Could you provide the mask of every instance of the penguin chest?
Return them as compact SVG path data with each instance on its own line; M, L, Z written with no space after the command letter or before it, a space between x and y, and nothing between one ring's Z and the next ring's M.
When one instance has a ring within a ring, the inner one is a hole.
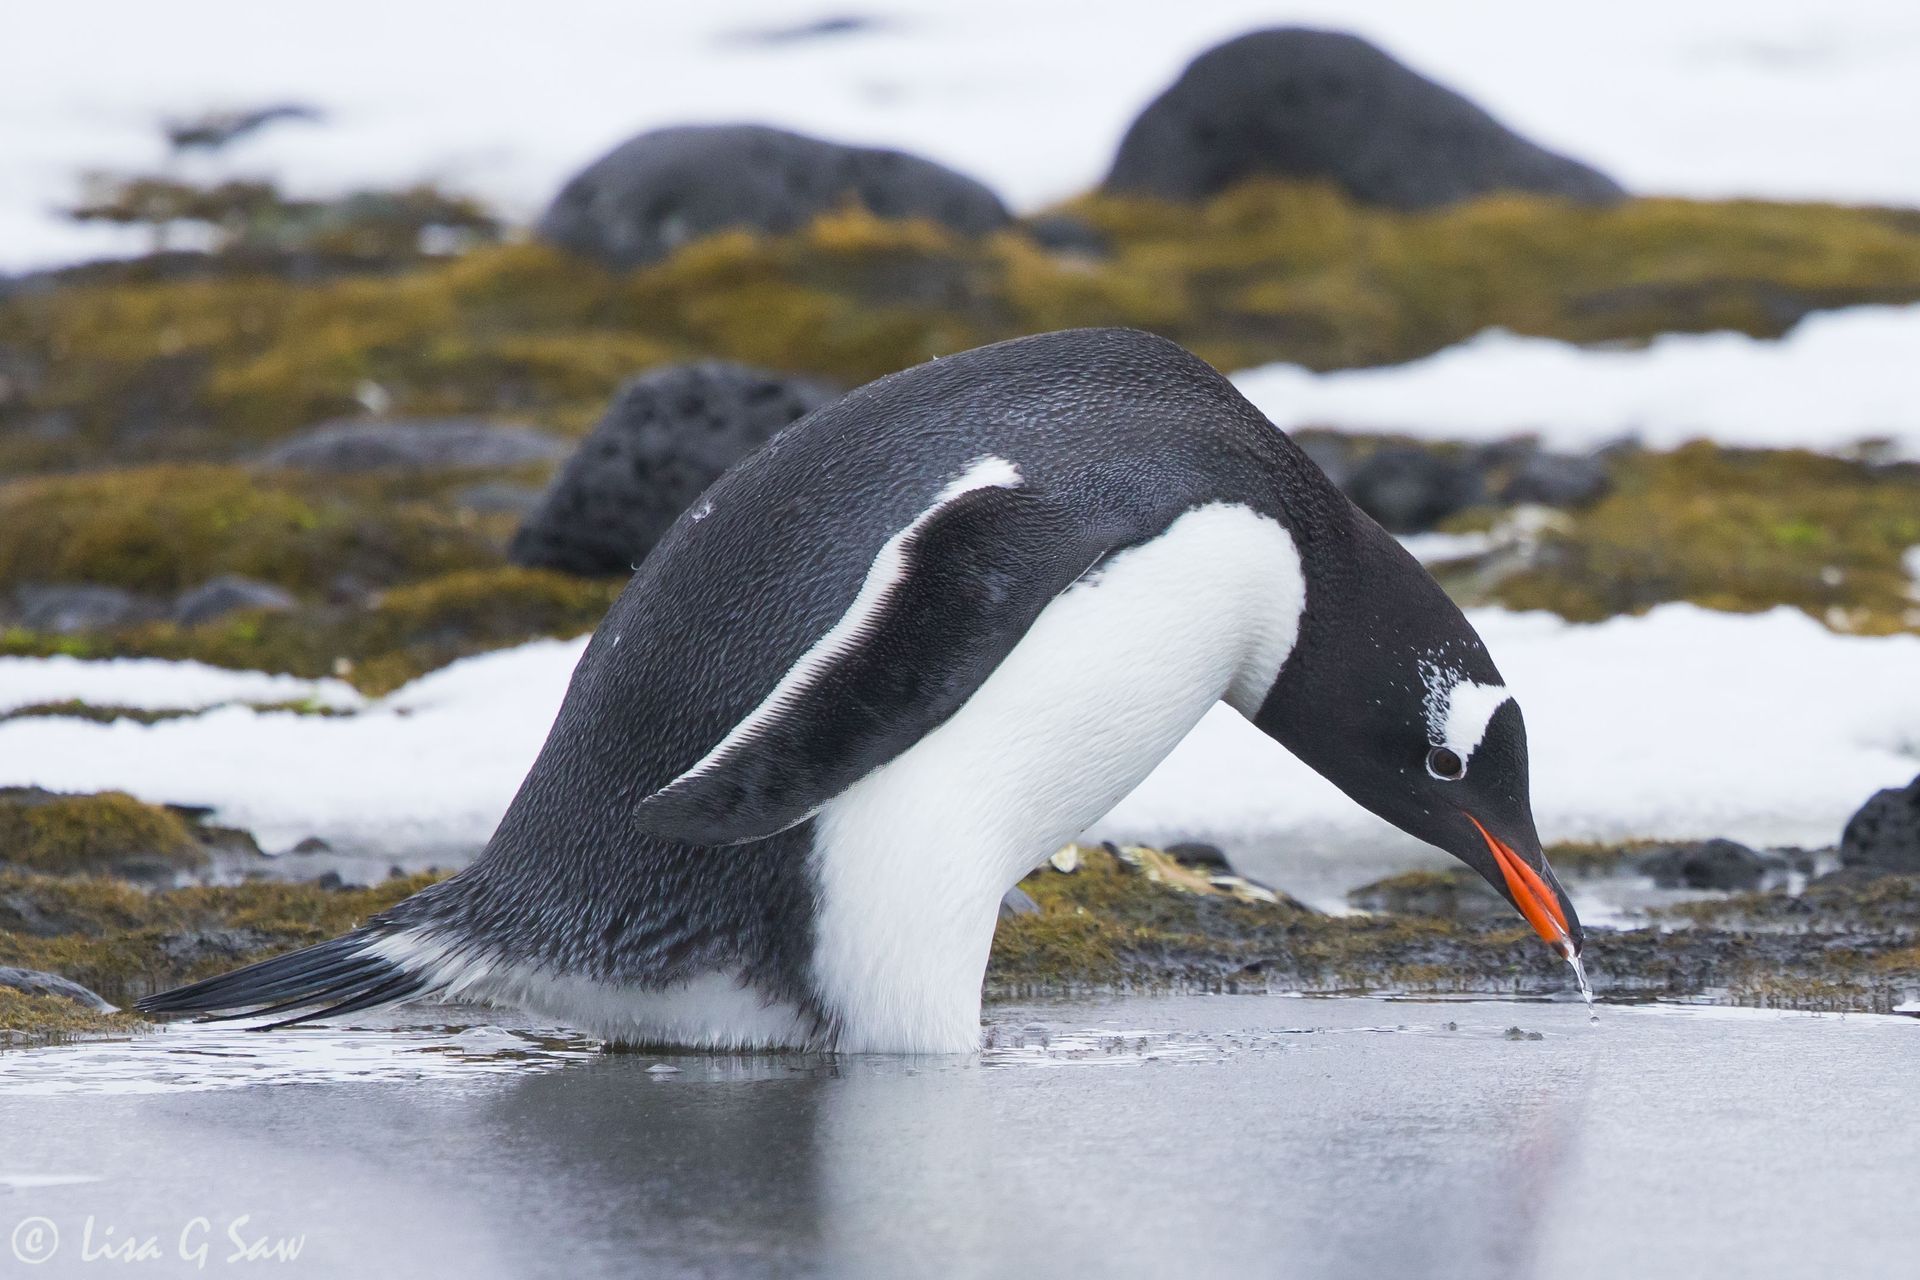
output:
M1052 602L998 668L957 713L909 749L835 798L813 820L813 869L819 888L812 982L845 1050L965 1052L977 1045L981 981L1002 895L1037 863L1106 812L1140 782L1222 697L1248 713L1259 705L1291 648L1305 599L1299 557L1285 528L1248 508L1221 504L1190 510L1158 537L1117 554Z

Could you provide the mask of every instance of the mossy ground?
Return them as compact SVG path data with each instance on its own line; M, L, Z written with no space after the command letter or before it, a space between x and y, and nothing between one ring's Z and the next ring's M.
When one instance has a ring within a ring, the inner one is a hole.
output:
M263 580L301 594L320 595L337 586L380 587L501 563L499 545L511 529L426 494L409 493L396 484L256 471L236 466L167 465L67 476L24 478L0 486L0 591L25 583L85 582L151 593L173 593L227 573Z
M451 574L387 592L362 605L315 606L282 613L244 612L191 628L163 622L85 637L43 635L17 629L0 634L0 654L40 655L65 654L86 658L140 656L198 660L220 666L281 672L310 678L331 675L344 678L369 695L378 696L457 659L544 637L571 637L594 629L624 585L622 581L572 578L555 572L507 567Z
M1920 297L1920 221L1886 211L1816 205L1638 200L1599 210L1516 196L1418 214L1365 209L1322 187L1256 182L1198 207L1090 196L1064 207L1110 244L1102 258L1048 253L1016 230L979 240L848 211L784 238L722 233L641 271L617 273L536 244L502 244L382 273L282 277L237 256L219 271L178 278L130 265L0 297L0 487L0 609L19 584L80 582L129 588L157 602L222 573L265 579L299 597L293 612L240 614L192 629L161 623L72 636L0 629L0 653L149 654L315 676L340 671L375 693L466 653L594 626L619 586L509 569L503 549L515 517L463 507L460 493L483 479L538 486L544 467L483 474L320 476L258 470L234 460L323 417L356 413L370 386L399 413L477 413L584 430L620 381L666 359L724 356L852 383L993 338L1079 324L1130 324L1165 332L1227 368L1284 358L1322 367L1410 358L1491 325L1576 339L1640 339L1662 331L1722 326L1775 334L1810 307ZM1518 574L1453 582L1465 597L1593 619L1677 598L1730 609L1792 604L1851 631L1911 630L1919 621L1898 556L1920 537L1920 482L1911 471L1791 454L1699 449L1619 457L1614 495L1570 520Z
M1412 914L1323 916L1285 898L1272 904L1183 889L1095 850L1084 850L1080 869L1070 875L1043 868L1022 882L1041 910L999 923L985 982L989 999L1017 999L1118 990L1298 991L1340 993L1541 995L1572 992L1570 972L1517 918L1444 919ZM1783 893L1743 895L1675 907L1672 927L1590 931L1585 961L1602 995L1620 999L1701 998L1778 1007L1886 1011L1920 988L1920 878L1891 877L1862 886L1817 885L1801 899ZM348 891L270 881L147 892L120 881L0 871L0 964L57 972L124 1006L143 995L336 935L434 881L431 873ZM0 1029L38 1038L125 1027L58 1001L0 993Z
M194 659L228 667L277 671L308 677L335 675L376 696L457 659L543 637L569 637L592 630L618 595L624 581L575 578L552 571L503 566L452 573L383 592L364 604L313 607L282 613L241 613L196 627L155 624L104 637L93 652ZM74 652L72 644L58 642L62 651Z
M109 1013L98 1012L61 997L31 994L0 986L0 1046L53 1042L83 1036L94 1036L135 1031L148 1024L137 1016L123 1012Z
M146 893L118 879L59 878L18 871L0 871L0 964L58 973L123 1006L155 991L211 975L249 961L332 937L433 881L431 874L394 879L370 888L332 890L311 884L259 881L224 887L199 886Z
M207 856L186 822L169 810L144 803L125 793L109 792L87 795L36 795L26 800L0 791L0 865L59 875L94 874L116 871L136 862L184 872L204 865Z
M1087 196L1063 210L1097 228L1112 247L1104 258L1049 254L1016 230L973 241L927 225L839 212L790 237L718 234L638 272L616 273L535 244L498 245L396 274L301 282L262 274L172 281L109 278L0 299L0 347L11 375L0 401L0 467L54 467L103 458L222 458L324 418L357 412L365 387L378 386L397 412L529 415L559 429L584 429L620 380L666 359L721 356L854 383L990 340L1076 325L1131 325L1166 333L1226 369L1286 358L1320 368L1402 361L1492 326L1583 341L1644 339L1663 331L1727 328L1776 335L1812 308L1920 298L1920 224L1890 211L1822 205L1646 199L1595 210L1532 197L1501 197L1416 215L1362 207L1321 186L1254 182L1200 207Z
M1750 611L1785 605L1801 609L1832 627L1868 634L1920 630L1920 606L1902 556L1920 541L1920 466L1882 465L1797 451L1728 449L1702 442L1665 453L1630 451L1613 459L1613 490L1596 504L1566 514L1545 533L1529 567L1492 581L1476 599L1518 609L1546 609L1577 621L1595 621L1681 599L1719 610ZM1460 525L1486 522L1468 515Z
M991 996L1021 998L1114 988L1266 991L1545 994L1572 990L1571 972L1516 917L1461 920L1399 914L1326 916L1285 903L1268 905L1179 892L1092 850L1072 876L1044 869L1022 882L1042 910L1000 923L986 983ZM1825 930L1754 928L1745 920L1752 903L1684 929L1590 930L1585 960L1598 989L1617 998L1710 998L1770 1006L1886 1011L1920 986L1920 948L1916 948L1915 882L1881 882L1851 891L1836 887L1803 903L1784 894L1735 896L1827 924Z

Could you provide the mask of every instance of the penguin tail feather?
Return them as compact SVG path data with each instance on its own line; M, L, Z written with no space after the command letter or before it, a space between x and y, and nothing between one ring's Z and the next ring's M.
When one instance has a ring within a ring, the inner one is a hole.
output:
M329 941L255 963L221 975L145 997L136 1002L139 1011L156 1014L200 1014L203 1022L261 1018L291 1012L291 1016L251 1029L268 1030L356 1012L409 998L433 986L428 975L417 973L373 949L384 933L363 927Z

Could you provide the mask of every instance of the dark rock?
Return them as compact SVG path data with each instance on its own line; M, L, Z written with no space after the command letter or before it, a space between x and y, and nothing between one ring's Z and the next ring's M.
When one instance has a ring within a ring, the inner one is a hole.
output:
M1034 899L1018 886L1014 886L1003 896L999 909L999 918L1003 920L1039 913L1041 909Z
M836 398L836 393L820 384L719 361L660 369L627 383L512 540L508 556L516 563L589 575L629 573L679 516L720 474L796 418Z
M163 129L170 145L176 151L202 150L216 151L224 148L240 138L274 123L285 121L320 122L325 116L318 108L302 103L281 103L253 109L210 111L197 116L163 122Z
M1107 257L1111 246L1106 236L1092 224L1070 214L1055 213L1037 216L1022 223L1022 229L1033 242L1052 253L1098 259Z
M1843 868L1863 870L1881 874L1920 874L1920 775L1904 788L1887 788L1874 794L1850 819L1843 831L1839 856Z
M1293 434L1294 441L1314 464L1324 473L1333 484L1344 492L1348 491L1352 477L1359 464L1359 438L1332 431L1314 429Z
M290 853L308 855L332 852L332 846L322 838L315 836L309 836L302 839L291 848Z
M1611 473L1607 456L1543 452L1533 440L1521 439L1471 446L1309 429L1294 434L1295 442L1331 481L1384 526L1397 533L1425 532L1447 517L1473 506L1537 504L1568 508L1592 503L1608 491Z
M1356 465L1342 486L1358 506L1392 533L1426 532L1448 516L1486 501L1484 471L1478 459L1470 455L1456 455L1412 445L1389 444L1376 449Z
M1197 842L1182 842L1166 846L1162 851L1176 861L1186 866L1225 873L1230 873L1234 870L1224 852L1212 844Z
M159 952L175 968L185 969L199 967L214 962L229 964L252 958L272 941L271 937L255 928L194 930L165 936L158 941Z
M247 830L225 826L201 824L192 828L192 833L209 856L219 856L232 859L248 860L265 856L254 836Z
M175 601L172 613L174 622L186 626L193 626L245 610L286 611L296 607L297 599L283 588L265 582L231 574L217 577L184 592Z
M1362 38L1338 32L1288 28L1252 32L1203 53L1130 126L1103 187L1108 192L1187 200L1203 200L1248 177L1269 176L1331 180L1361 202L1403 209L1432 208L1498 191L1534 192L1589 203L1610 203L1625 195L1617 183L1587 166L1544 149L1514 133L1466 98L1423 77Z
M743 29L721 37L726 43L775 47L857 34L869 34L895 25L884 19L859 14L842 14L827 16L788 26Z
M49 937L72 931L80 926L80 922L56 912L50 914L41 903L25 893L0 893L0 931L28 936Z
M1502 503L1513 505L1532 503L1564 508L1588 505L1604 496L1610 487L1610 472L1605 458L1594 455L1576 455L1527 450L1518 461L1499 488L1496 496Z
M0 966L0 987L7 987L30 995L55 996L71 1000L93 1011L105 1013L115 1012L117 1008L89 989L57 974L8 966Z
M330 870L317 877L313 882L316 887L330 891L336 891L343 890L346 886L344 879L338 871Z
M963 234L983 234L1007 225L1011 217L997 195L980 183L926 159L895 151L853 147L753 124L668 127L631 138L568 181L538 222L537 234L556 245L623 268L659 260L693 239L730 227L780 234L798 230L822 214L854 201L880 218L929 218Z
M496 425L469 419L344 419L326 422L300 432L264 454L258 461L266 467L337 473L383 470L445 470L498 468L553 461L567 455L568 442L528 428Z
M1778 865L1789 871L1808 876L1814 875L1818 870L1823 853L1828 856L1832 856L1833 850L1817 851L1796 847L1782 847L1767 851L1770 860L1778 858Z
M21 585L14 590L14 620L25 629L46 633L67 634L111 629L156 620L164 611L160 602L117 587L86 584L61 584L57 585Z
M1742 891L1758 889L1767 869L1766 859L1751 849L1730 840L1714 839L1706 841L1676 844L1659 847L1641 856L1636 863L1638 872L1651 876L1658 887Z

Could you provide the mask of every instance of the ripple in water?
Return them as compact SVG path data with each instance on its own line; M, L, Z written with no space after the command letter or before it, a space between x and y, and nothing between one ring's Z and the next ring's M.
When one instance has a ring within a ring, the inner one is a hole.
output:
M311 1029L263 1035L229 1026L202 1026L188 1023L125 1040L101 1040L0 1054L0 1097L176 1093L277 1084L400 1082L551 1070L598 1055L599 1041L562 1032L511 1030L495 1026L382 1026Z

